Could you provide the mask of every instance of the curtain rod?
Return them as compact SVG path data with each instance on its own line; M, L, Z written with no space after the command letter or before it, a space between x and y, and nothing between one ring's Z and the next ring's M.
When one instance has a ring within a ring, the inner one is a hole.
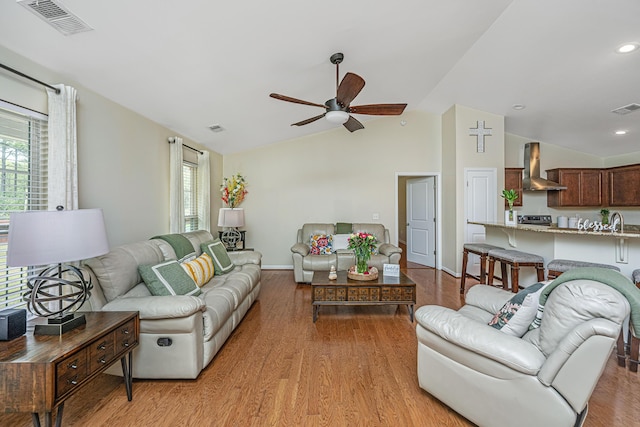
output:
M187 145L186 144L182 144L182 146L186 148L196 152L202 155L203 153L203 151L197 149ZM175 141L174 137L171 137L167 139L170 144L175 142Z
M60 89L54 87L48 84L29 76L23 73L5 65L0 63L0 67L20 76L27 79L37 83L53 90L57 93L55 94L60 94Z

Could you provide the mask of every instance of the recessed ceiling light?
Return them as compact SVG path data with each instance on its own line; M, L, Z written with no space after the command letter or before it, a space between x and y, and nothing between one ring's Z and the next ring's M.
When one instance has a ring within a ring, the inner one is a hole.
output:
M515 104L511 107L515 110L522 110L526 108L526 106L521 104Z
M616 133L614 134L619 135L623 135L627 134L627 131L625 130L619 130L614 132Z
M629 43L625 43L616 48L616 52L619 53L630 53L637 50L639 47L640 49L640 44L636 42L631 42Z

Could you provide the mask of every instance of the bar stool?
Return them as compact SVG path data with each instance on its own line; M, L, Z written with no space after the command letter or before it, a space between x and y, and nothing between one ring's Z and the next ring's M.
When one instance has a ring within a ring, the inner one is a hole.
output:
M511 286L512 292L517 293L519 289L519 273L520 267L535 267L538 281L544 281L544 258L538 255L514 250L495 249L490 251L488 255L489 259L489 269L487 283L492 284L494 277L495 261L501 262L501 267L502 277L501 279L504 290L508 289L507 265L511 266Z
M554 259L548 263L547 268L547 280L555 279L563 273L571 269L582 267L595 267L606 268L615 270L619 272L620 270L618 267L606 264L602 264L589 262L561 259Z
M465 290L466 277L470 277L475 279L482 283L486 283L486 261L489 251L493 249L504 249L500 247L483 243L465 243L463 246L462 271L460 293L463 294ZM480 256L480 274L478 277L467 272L468 254L471 253Z

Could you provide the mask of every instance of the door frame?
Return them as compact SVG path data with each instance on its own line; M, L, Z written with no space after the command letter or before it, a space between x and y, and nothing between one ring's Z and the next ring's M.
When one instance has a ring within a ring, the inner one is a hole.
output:
M435 261L435 268L441 271L442 267L442 214L441 210L442 202L442 181L440 172L395 172L395 217L394 228L396 239L395 244L398 245L399 235L399 183L400 177L414 178L427 177L434 177L435 181L435 209L436 221L435 230L436 234L435 245L436 254Z

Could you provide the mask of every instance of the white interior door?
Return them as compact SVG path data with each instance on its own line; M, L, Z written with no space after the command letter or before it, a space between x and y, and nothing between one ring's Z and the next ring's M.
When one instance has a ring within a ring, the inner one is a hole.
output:
M465 210L466 214L465 229L465 242L482 243L485 241L485 227L480 225L468 224L468 221L489 222L495 222L497 219L497 169L465 169ZM468 271L477 275L480 270L479 263L480 257L469 253L468 266Z
M407 196L407 261L416 263L435 268L435 184L435 177L423 177L407 180L406 192Z

